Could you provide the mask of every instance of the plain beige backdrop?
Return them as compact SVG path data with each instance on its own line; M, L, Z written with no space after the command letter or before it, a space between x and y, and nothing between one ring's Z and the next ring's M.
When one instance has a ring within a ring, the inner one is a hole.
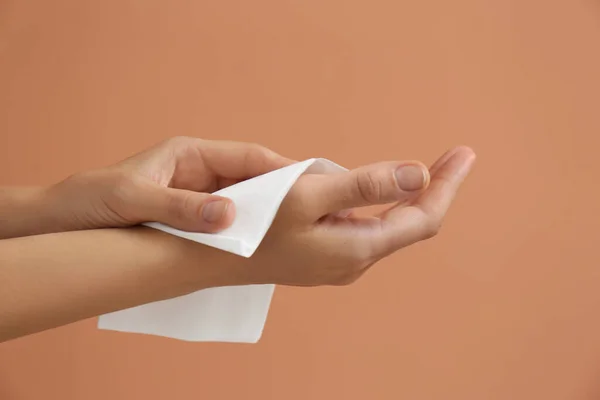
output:
M303 289L282 287L277 289L262 341L256 345L186 343L165 338L97 331L93 319L0 345L0 400L115 399L451 399L569 400L600 399L600 270L598 237L600 193L600 2L591 0L467 0L444 1L350 0L156 1L0 0L0 185L49 184L79 170L111 164L168 136L181 135L259 142L293 158L327 157L350 168L381 160L418 158L430 163L447 148L460 143L472 146L479 155L477 167L461 192L440 236L383 260L359 282L351 287Z

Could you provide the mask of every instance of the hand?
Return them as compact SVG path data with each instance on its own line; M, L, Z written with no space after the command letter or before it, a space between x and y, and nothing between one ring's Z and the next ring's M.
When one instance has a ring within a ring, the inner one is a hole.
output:
M150 149L110 167L74 175L49 190L50 203L55 206L54 225L61 227L51 231L59 231L101 228L116 228L136 225L144 222L157 221L182 230L201 232L216 232L229 226L235 218L235 206L229 199L209 194L214 191L285 166L295 162L259 145L238 142L202 140L197 138L177 137L163 142Z
M299 179L283 202L275 221L261 245L252 257L244 261L238 261L244 266L236 272L247 274L245 281L252 283L271 283L300 286L327 285L344 285L355 281L376 262L396 251L417 242L435 236L441 227L442 221L464 179L468 175L476 156L470 148L460 147L447 152L429 169L417 162L384 162L333 175L305 175ZM371 217L359 218L354 215L352 208L386 203L398 203L381 214Z
M456 148L440 158L429 171L420 163L384 162L333 175L305 175L298 180L284 201L272 226L257 252L251 258L244 258L149 228L103 229L34 236L12 240L0 240L0 274L7 290L0 290L0 341L117 310L174 297L210 287L265 283L304 286L349 284L357 279L377 261L400 249L435 235L459 187L471 168L475 157L469 148ZM125 193L132 193L130 205L146 201L146 194L161 196L161 189L168 191L168 182L173 180L179 165L185 171L186 163L176 165L163 176L150 160L165 160L149 151L149 158L133 159L117 166L113 172L104 171L100 176L116 174L130 184L122 175L134 177L132 187ZM109 206L99 203L72 203L64 208L75 208L74 214L96 216L114 213L110 207L122 207L118 201ZM398 203L375 217L359 218L353 214L352 208L385 203ZM152 199L139 210L150 214L140 214L134 209L128 218L112 221L127 224L142 219L141 215L163 215L153 207ZM204 183L210 188L229 183L242 173L224 173ZM96 184L91 184L90 192L103 193ZM89 208L90 204L100 207L101 213ZM83 182L89 183L101 178L91 177ZM121 180L106 179L114 184ZM45 268L40 268L40 260L44 261ZM125 171L136 171L129 175Z

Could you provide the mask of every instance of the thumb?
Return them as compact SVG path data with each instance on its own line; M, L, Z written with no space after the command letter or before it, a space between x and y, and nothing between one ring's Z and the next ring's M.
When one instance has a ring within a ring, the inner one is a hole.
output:
M231 200L223 197L210 194L178 189L157 186L149 188L141 202L140 215L144 221L153 221L162 223L177 229L192 232L212 233L220 231L230 226L235 216L235 206Z
M406 162L382 162L366 166L347 172L328 175L311 176L311 180L303 202L307 215L311 218L319 218L324 215L342 210L365 206L378 205L395 202L404 202L416 197L428 186L430 178L427 167L416 161Z

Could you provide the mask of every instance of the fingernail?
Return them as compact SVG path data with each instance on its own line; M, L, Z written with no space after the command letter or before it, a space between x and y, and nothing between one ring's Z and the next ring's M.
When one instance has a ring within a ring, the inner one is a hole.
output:
M216 200L218 201L213 201L209 203L204 206L202 212L202 216L205 221L209 223L215 223L221 220L225 214L227 210L228 206L228 202L224 200Z
M407 191L414 191L422 189L425 185L426 181L426 176L425 172L421 166L413 165L406 165L401 167L396 170L395 175L398 185L402 190Z

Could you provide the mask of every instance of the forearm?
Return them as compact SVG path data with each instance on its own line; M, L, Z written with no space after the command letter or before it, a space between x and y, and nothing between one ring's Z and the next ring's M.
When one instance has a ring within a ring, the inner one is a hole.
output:
M5 239L54 232L60 230L57 226L59 222L57 216L54 215L56 207L52 198L52 188L38 187L5 187L0 189L0 239Z
M0 241L0 341L55 327L110 312L189 293L203 288L242 284L234 270L238 257L148 228L94 230L33 236Z

